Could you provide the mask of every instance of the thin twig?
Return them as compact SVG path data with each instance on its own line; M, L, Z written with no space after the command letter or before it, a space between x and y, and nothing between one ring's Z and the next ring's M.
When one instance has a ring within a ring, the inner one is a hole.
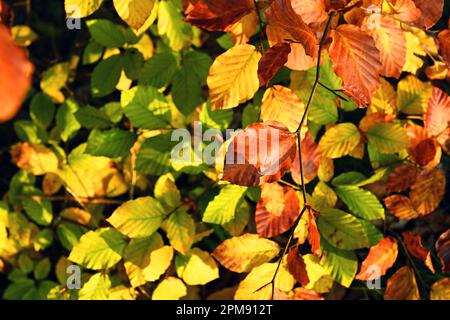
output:
M337 90L330 88L321 82L319 82L319 85L333 94L340 99L344 101L348 102L348 99L344 97L343 96L338 94L337 91L343 91L341 90Z

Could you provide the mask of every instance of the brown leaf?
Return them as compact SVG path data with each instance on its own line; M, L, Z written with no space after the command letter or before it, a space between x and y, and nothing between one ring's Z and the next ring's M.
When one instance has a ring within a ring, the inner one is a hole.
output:
M287 63L288 57L291 51L291 45L287 43L279 43L265 51L259 63L258 72L259 81L261 86L265 86L275 75L281 67Z
M388 12L396 19L403 22L410 23L416 22L420 18L421 12L416 6L413 0L391 0L392 8L392 12Z
M69 207L71 208L67 208L60 212L60 216L63 218L76 222L82 225L87 225L91 222L92 218L92 216L88 211L75 207Z
M387 283L387 285L384 296L384 300L419 300L420 297L415 277L414 272L410 267L404 266L398 270L395 274L391 276Z
M434 26L442 16L444 5L444 0L414 0L416 7L420 9L422 14L421 15L418 24L427 28L428 29Z
M447 142L450 138L450 129L449 125L450 119L450 97L443 91L435 87L433 89L433 93L429 101L428 107L426 112L424 116L424 125L427 132L432 136L436 137L439 143L445 148Z
M295 222L300 212L300 204L299 199L295 190L291 188L282 186L275 182L262 185L261 190L261 197L256 207L255 216L256 227L259 235L266 238L274 237L285 232L291 228Z
M301 254L299 254L299 251L297 246L289 251L287 258L287 264L289 272L293 275L296 280L304 287L304 286L308 285L309 281L309 279L306 268L306 265Z
M58 192L61 188L63 184L62 180L61 180L57 174L51 173L47 173L44 177L42 183L42 189L45 195L52 195Z
M387 237L382 240L376 245L370 248L369 254L363 262L362 261L361 269L358 275L356 275L356 279L361 280L369 280L378 279L382 276L386 274L387 270L392 267L395 262L397 258L398 252L398 246L397 241L391 237Z
M320 234L317 226L316 217L319 213L309 206L307 209L308 219L308 241L311 246L311 252L315 255L319 257L321 253L320 248Z
M397 21L390 17L377 14L378 16L379 25L375 27L371 26L371 16L368 17L363 25L363 30L367 31L372 36L375 41L376 48L380 51L380 57L382 65L381 74L387 77L392 77L399 78L402 72L407 56L406 39L404 32Z
M401 195L393 195L384 199L384 202L387 208L392 214L398 218L403 219L414 219L418 217L418 213L414 209L411 201L408 197Z
M436 156L440 150L440 148L435 139L430 139L430 138L422 141L414 147L407 150L416 163L423 167L430 163L430 162L436 158ZM436 160L435 165L436 165L440 162Z
M317 44L318 46L317 38L312 29L302 20L301 16L296 13L292 7L291 0L274 0L266 13L266 17L270 28L281 29L288 33L289 38L283 40L288 40L300 43L304 46L306 54L314 58L317 57L318 51Z
M418 168L414 165L404 164L394 169L388 177L386 184L387 191L390 193L395 192L401 192L405 191L411 187L415 181L417 176L419 172Z
M371 37L356 26L352 25L342 25L330 33L333 40L329 50L330 59L332 60L334 69L336 73L343 81L342 89L361 106L369 105L374 94L381 85L379 78L379 74L382 68L380 60L380 53Z
M412 205L419 215L423 216L432 213L439 205L445 193L446 179L444 173L438 169L429 169L421 172L417 177L416 182L412 185L411 190L409 195L411 200Z
M438 36L439 44L439 52L446 62L448 66L449 64L450 66L450 29L446 29L442 31L441 31Z
M293 300L325 300L323 296L322 296L316 292L315 291L299 287L301 288L296 288L293 290L293 294L291 298Z
M450 229L448 229L448 230L441 234L435 245L436 251L438 256L441 261L442 265L442 273L446 273L450 271Z
M317 177L320 161L320 150L318 144L314 140L311 134L308 132L302 140L302 159L304 172L303 172L305 183L308 183ZM296 155L291 167L291 174L293 179L297 184L301 185L300 171L299 160L298 148L296 149Z
M435 273L435 271L432 262L430 251L425 249L422 245L421 240L421 236L417 234L413 234L412 232L403 232L402 235L404 243L410 255L420 260L429 268L431 272Z
M33 66L28 60L25 53L21 48L17 47L11 37L7 28L0 24L0 109L0 122L4 122L9 120L14 117L20 108L22 102L31 84L31 77L33 70Z
M296 143L296 135L291 133L283 124L273 121L268 121L264 123L255 123L249 126L244 130L239 132L233 139L226 153L223 179L234 184L249 186L261 185L269 182L278 181L291 166L292 161L295 157Z
M247 14L251 12L254 8L253 1L249 0L201 0L191 1L185 12L186 16L185 21L191 24L205 29L211 31L225 31Z
M430 293L430 299L433 300L450 300L450 278L444 278L437 281L432 285Z

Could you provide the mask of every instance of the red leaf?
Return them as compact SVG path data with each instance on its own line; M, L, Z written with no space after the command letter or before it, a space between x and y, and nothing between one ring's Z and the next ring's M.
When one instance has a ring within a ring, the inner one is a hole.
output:
M444 4L444 0L414 0L416 7L420 9L422 13L419 20L419 25L424 26L428 29L435 25L441 17L443 12Z
M267 238L276 236L285 232L293 226L300 212L300 204L299 199L295 190L291 188L282 186L277 183L267 183L262 186L261 198L257 204L255 214L255 219L257 231L260 236Z
M417 167L413 165L403 165L394 169L394 170L389 176L387 180L386 186L388 193L397 192L402 192L407 190L413 185L416 180L417 175L419 171Z
M260 61L259 60L258 74L260 86L266 85L273 77L277 73L280 68L286 64L289 55L291 51L291 46L287 43L279 43L265 51Z
M381 84L379 79L379 75L382 68L380 60L380 52L376 47L373 39L359 28L353 25L342 25L330 33L333 40L329 50L330 59L332 60L334 69L337 75L343 80L343 84L342 88L345 90L346 94L353 98L360 106L366 106L370 104L372 97Z
M193 1L191 0L185 12L186 16L185 21L191 24L205 29L211 31L225 31L244 16L249 13L254 9L253 1L249 0L201 0Z
M227 150L223 175L223 179L234 184L249 186L261 185L269 182L278 181L291 166L292 161L295 157L296 141L296 135L292 133L281 123L274 121L268 121L263 123L254 123L236 135Z
M434 87L433 89L433 93L429 101L428 107L426 112L424 116L424 125L426 130L431 136L436 137L438 141L448 153L449 150L446 148L447 142L450 138L450 129L449 125L450 119L450 97L443 91L438 88Z
M395 262L397 258L398 252L398 246L397 242L394 238L388 237L382 240L376 245L370 248L369 254L363 262L359 273L356 277L356 279L361 280L371 280L378 279L382 276L386 274L387 270L392 267Z
M311 251L314 255L319 256L320 256L320 234L317 226L316 219L316 215L319 213L310 207L308 207L308 242L310 243L311 247Z
M415 162L421 166L425 166L434 159L438 151L439 146L437 144L434 139L429 138L422 141L414 147L408 150L410 155L411 155Z
M435 245L436 250L437 254L441 261L442 265L442 273L446 273L450 271L450 229L448 229L448 230L441 234L441 235Z
M301 254L299 254L298 247L295 247L289 251L287 258L287 263L289 272L293 275L296 280L304 287L305 286L309 283L309 279L306 268L306 265Z
M305 183L309 182L316 178L318 171L320 160L320 150L318 144L314 140L310 133L308 131L302 141L302 155L304 174ZM295 159L292 164L291 170L291 174L293 179L297 184L301 185L300 171L299 160L298 148L297 147Z
M403 232L402 235L404 243L410 255L422 261L429 268L431 272L435 273L431 258L430 251L425 249L422 245L421 240L421 236L410 232Z
M31 78L33 67L27 58L24 51L15 45L6 27L0 24L0 122L7 121L14 117L18 111L31 83Z
M280 29L288 33L289 38L283 40L289 40L303 44L306 54L314 58L318 56L317 38L312 29L302 20L301 16L296 13L292 7L291 0L274 0L266 13L266 15L268 22L268 27L276 29Z

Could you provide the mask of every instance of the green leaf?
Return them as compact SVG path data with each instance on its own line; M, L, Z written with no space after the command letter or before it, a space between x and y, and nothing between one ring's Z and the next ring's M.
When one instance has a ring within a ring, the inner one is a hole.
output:
M367 219L369 220L384 219L385 217L384 209L382 205L374 194L367 190L362 189L355 186L338 186L335 190L340 199L345 203L352 213L361 218Z
M84 127L88 129L104 129L110 127L112 124L107 114L103 111L94 107L90 106L85 106L87 107L82 107L76 111L75 116L79 123Z
M90 20L86 22L90 33L94 40L99 44L104 46L108 48L117 48L121 47L126 43L126 39L123 33L117 25L108 20L104 19L98 19L94 20Z
M44 258L36 264L34 271L34 278L37 280L42 280L46 278L49 274L51 270L51 264L49 258Z
M196 224L192 217L186 211L179 210L171 215L165 223L165 227L168 239L173 248L182 254L186 254L190 249L194 241L196 229Z
M125 157L129 152L136 140L136 135L132 132L127 131L116 128L106 131L101 132L97 131L94 132L90 135L86 149L86 153L96 156L102 156L112 158Z
M326 209L317 217L318 221L318 226L320 233L329 243L337 248L347 250L352 250L369 247L379 242L383 237L381 233L369 222L364 220L359 219L348 213L337 209Z
M363 181L367 178L361 173L356 171L349 171L351 172L346 172L341 174L333 179L332 181L332 185L336 187L338 186L355 185L356 185L362 181Z
M123 56L123 68L127 77L130 79L135 80L139 79L142 66L144 62L144 58L142 54L136 49L135 48L131 48L131 49L126 50Z
M338 249L334 247L329 244L323 239L321 239L322 255L320 262L321 266L331 275L336 282L340 283L343 287L349 288L356 274L358 267L358 260L355 253L353 251L343 250Z
M157 200L163 205L163 207L169 211L177 207L181 204L181 196L179 191L176 185L172 174L166 174L159 177L155 185L154 190L154 195Z
M210 102L208 101L207 103L203 104L203 106L199 116L199 121L206 126L213 129L224 130L228 128L233 118L234 111L230 109L218 110L211 111Z
M89 269L96 270L106 269L110 268L119 262L122 258L122 252L126 246L126 241L123 235L114 229L112 228L102 228L95 231L90 231L82 236L79 243L73 248L68 258L70 260L80 265Z
M54 115L55 111L55 106L53 102L47 95L41 93L37 93L33 98L30 105L30 116L33 121L39 126L44 129L45 129L50 125L53 120Z
M173 100L178 109L185 115L191 114L195 109L195 108L201 104L202 100L201 91L202 93L202 85L201 81L188 64L184 64L182 68L177 72L175 73L172 84L172 94Z
M20 140L31 143L35 144L39 144L48 141L48 136L46 131L40 128L34 123L28 120L19 120L14 122L14 130Z
M65 143L72 138L78 131L81 127L79 123L74 115L78 109L78 105L72 100L67 100L63 105L58 108L56 116L56 128L57 128L61 138Z
M308 114L308 119L313 122L320 125L326 125L335 123L338 119L338 110L335 103L332 99L323 96L316 98L318 102L311 104L311 108Z
M209 55L199 51L192 50L186 53L183 58L183 65L189 67L198 78L202 82L204 82L209 74L209 70L213 62Z
M46 226L50 225L53 219L53 211L51 202L46 200L36 199L29 198L31 199L26 199L22 201L25 210L29 217L34 221L40 225Z
M171 133L168 133L151 138L146 140L142 145L138 153L136 161L136 170L140 172L145 174L156 175L158 176L166 173L170 171L171 167L171 154L172 148L177 144L171 140Z
M135 200L128 201L115 210L111 217L107 221L122 233L131 238L147 237L152 235L160 227L164 217L166 216L163 208L157 200L151 197L142 197Z
M108 275L104 273L97 273L92 276L88 280L79 291L79 300L107 300L110 293L111 285L111 281Z
M18 258L18 265L21 271L25 274L30 273L32 270L33 272L34 265L33 261L24 253L22 253Z
M216 195L212 201L210 201L203 215L202 221L205 222L223 225L233 220L235 215L236 208L247 189L247 187L229 184L222 188L217 196Z
M158 34L165 39L171 48L175 51L180 51L185 48L189 47L192 43L193 37L192 27L188 24L183 21L184 17L173 2L163 1L159 3L158 14Z
M90 40L83 53L82 62L83 65L87 65L92 64L98 62L101 58L103 54L104 50L104 47L96 42L92 40Z
M34 281L30 279L26 279L24 280L19 282L13 283L8 286L3 294L3 298L7 300L23 300L26 295L27 294L35 290Z
M123 111L120 102L112 102L105 104L101 109L107 116L109 120L113 123L117 124L118 123L122 120L123 116Z
M58 238L62 245L68 250L72 250L74 246L78 244L81 237L84 234L88 231L85 227L72 223L63 222L57 226L57 232Z
M171 51L162 52L155 55L145 63L141 71L140 84L152 86L156 88L160 88L166 86L171 82L174 75L179 67L179 63L176 57Z
M406 131L402 126L398 124L388 123L381 123L373 126L368 130L367 134L369 145L371 145L380 152L384 154L394 153L399 152L408 147L409 141Z
M131 122L134 127L151 130L167 128L171 119L171 114L170 107L165 96L155 88L146 86L138 86L129 90L123 91L121 97L121 103L125 114Z
M110 94L114 91L116 86L119 81L121 74L123 62L121 55L115 55L103 60L96 66L92 75L91 82L91 87L94 97L102 97Z

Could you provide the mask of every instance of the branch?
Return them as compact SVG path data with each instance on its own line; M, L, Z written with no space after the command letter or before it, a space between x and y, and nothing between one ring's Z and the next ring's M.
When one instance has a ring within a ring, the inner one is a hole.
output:
M332 22L336 14L334 11L329 14L329 16L323 35L319 44L317 64L316 67L316 77L307 103L298 128L296 131L298 143L299 157L300 176L301 180L301 186L303 201L303 207L292 228L290 234L289 238L283 250L281 257L280 257L273 277L271 281L259 289L257 291L271 284L272 288L271 295L271 301L274 297L275 280L277 275L283 259L293 239L294 232L296 229L303 215L308 208L307 203L306 191L306 187L304 181L303 166L301 144L301 130L307 118L308 112L320 81L320 77L321 59L322 51L328 36L329 32L331 28Z

